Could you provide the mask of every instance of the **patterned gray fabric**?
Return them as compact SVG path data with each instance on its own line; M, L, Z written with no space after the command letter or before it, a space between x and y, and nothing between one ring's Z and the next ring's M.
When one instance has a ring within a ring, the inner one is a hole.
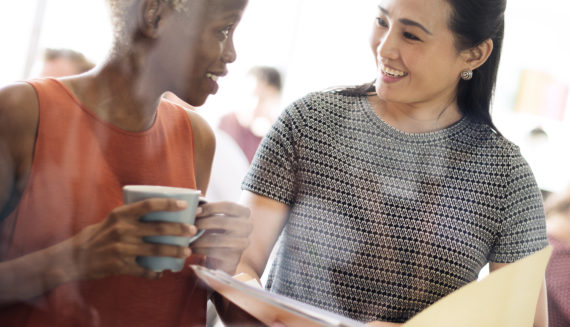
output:
M517 147L485 126L464 118L445 130L421 134L403 133L386 124L373 111L366 97L346 96L331 92L311 94L288 107L263 141L243 184L243 188L289 205L291 213L280 239L280 247L269 277L268 288L272 291L363 321L381 320L403 322L447 294L476 279L481 268L488 262L513 262L546 246L545 221L541 197L532 173Z

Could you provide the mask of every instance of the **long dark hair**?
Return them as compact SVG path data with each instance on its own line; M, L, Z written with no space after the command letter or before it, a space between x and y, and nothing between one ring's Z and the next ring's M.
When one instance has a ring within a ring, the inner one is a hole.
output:
M491 119L490 107L495 87L504 34L504 13L506 6L506 0L447 0L452 9L449 26L455 37L455 44L458 51L476 47L488 39L493 40L493 50L486 62L473 72L473 79L466 81L461 79L458 85L457 100L461 113L475 121L488 125L494 130L498 132ZM374 81L360 86L346 88L338 91L340 94L355 96L375 91Z

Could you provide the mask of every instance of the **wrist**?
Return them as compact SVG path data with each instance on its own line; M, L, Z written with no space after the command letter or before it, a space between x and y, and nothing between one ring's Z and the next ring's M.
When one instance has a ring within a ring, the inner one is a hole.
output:
M81 279L80 273L77 268L77 265L75 264L73 246L72 248L71 240L67 240L48 249L52 251L52 255L47 255L43 257L47 260L45 267L44 285L54 287L72 281Z

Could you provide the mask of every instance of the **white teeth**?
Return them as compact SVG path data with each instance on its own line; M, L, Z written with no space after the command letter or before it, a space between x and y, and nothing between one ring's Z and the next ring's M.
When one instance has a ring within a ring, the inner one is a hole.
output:
M217 81L219 77L219 76L209 73L206 74L207 78L214 80L212 81Z
M392 69L383 65L382 64L381 68L383 72L384 73L389 76L394 77L402 77L407 75L407 73L405 72Z

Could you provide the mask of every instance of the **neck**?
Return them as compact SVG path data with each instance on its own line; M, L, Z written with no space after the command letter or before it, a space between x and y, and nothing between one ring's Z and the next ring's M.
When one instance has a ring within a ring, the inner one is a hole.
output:
M370 102L376 114L391 126L401 131L409 133L425 133L440 130L448 127L459 121L462 117L455 98L452 98L448 101L435 104L408 104L387 102L382 100L375 94L370 96Z
M160 89L144 71L144 64L135 54L112 58L90 74L64 81L83 104L97 116L122 129L135 132L143 131L151 127L155 119L158 102L164 90Z

